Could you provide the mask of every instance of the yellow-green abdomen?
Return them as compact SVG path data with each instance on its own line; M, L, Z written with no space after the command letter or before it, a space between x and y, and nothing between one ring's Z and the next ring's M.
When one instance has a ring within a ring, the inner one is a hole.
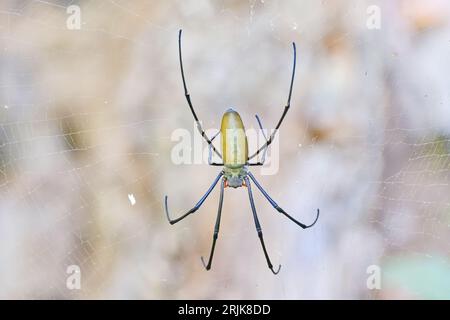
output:
M248 156L248 145L244 127L241 117L236 111L230 109L225 112L222 118L221 129L221 136L223 160L224 165L231 168L236 168L241 167L246 164Z

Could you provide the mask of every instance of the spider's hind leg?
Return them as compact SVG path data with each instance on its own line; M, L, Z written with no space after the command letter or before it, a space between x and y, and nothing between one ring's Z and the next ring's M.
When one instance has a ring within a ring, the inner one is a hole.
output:
M269 202L276 210L284 215L293 222L299 226L304 229L310 228L310 227L314 226L318 219L320 214L320 210L318 208L317 211L316 217L315 219L311 224L307 225L303 223L302 223L295 219L290 215L275 202L262 187L258 182L251 172L248 172L248 175L252 180L264 196Z
M249 181L248 177L245 177L245 182L247 186L248 190L249 198L253 214L255 225L261 244L264 253L268 266L273 273L275 275L279 273L281 266L282 265L279 265L277 270L275 271L272 264L266 249L263 237L263 233L262 230L257 214L255 206L251 189L250 181Z
M202 257L201 256L201 260L206 270L210 270L214 253L216 242L217 240L220 227L221 214L223 202L224 193L224 189L226 185L226 178L224 177L223 176L221 184L220 197L218 211L213 236L213 240L210 254L207 265Z

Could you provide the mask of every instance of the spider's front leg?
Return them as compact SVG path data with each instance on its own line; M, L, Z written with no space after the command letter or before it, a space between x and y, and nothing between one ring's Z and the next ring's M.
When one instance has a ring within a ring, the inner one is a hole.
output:
M296 47L295 43L292 43L293 47L293 63L291 79L288 97L287 103L284 108L283 112L272 134L271 134L269 138L266 138L266 143L252 155L248 157L248 160L250 160L256 156L261 152L264 150L266 150L269 145L274 141L275 136L281 125L287 113L290 108L290 103L291 99L294 80L295 75L296 63ZM257 116L258 123L259 122L260 122L258 118ZM261 165L259 164L252 164L255 165Z
M214 139L220 134L220 131L219 131L212 137L211 142L211 144L208 145L208 149L209 153L208 158L208 164L212 166L222 166L225 164L221 163L216 163L212 161L212 152L213 148L212 143Z
M265 140L265 144L264 145L260 151L263 151L263 154L261 160L255 163L246 163L250 166L260 166L264 165L266 157L268 146L269 144L268 139L265 133L260 119L258 116L259 115L255 115L256 118L260 129L262 133ZM251 159L249 158L248 158L247 161Z
M212 145L212 140L209 139L204 130L202 126L194 109L187 87L184 73L182 56L181 41L182 34L182 30L180 28L179 33L178 41L179 47L179 60L182 79L184 90L185 97L190 109L196 123L198 131L208 144L219 157L222 158L222 157L219 151L213 146Z

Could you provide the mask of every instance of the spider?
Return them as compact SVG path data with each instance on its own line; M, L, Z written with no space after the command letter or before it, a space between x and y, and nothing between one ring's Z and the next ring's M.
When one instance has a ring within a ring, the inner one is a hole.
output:
M268 138L264 133L263 126L257 114L256 119L265 139L265 144L249 157L248 152L248 145L243 123L239 113L231 108L226 111L222 117L221 128L219 132L210 139L206 134L198 118L193 106L187 87L183 68L181 42L182 30L179 30L178 40L179 56L179 60L185 96L187 102L194 118L199 132L208 144L209 150L208 164L214 166L221 166L223 167L210 187L193 208L188 211L176 219L171 219L169 213L166 194L165 199L165 210L168 221L172 225L182 220L198 210L221 179L219 204L213 236L211 251L207 264L201 256L201 260L206 270L210 270L212 263L215 247L219 232L221 217L222 206L224 197L224 189L227 187L237 188L242 187L247 187L250 204L256 229L268 266L273 273L277 275L280 270L281 264L275 272L265 246L262 229L257 215L252 192L250 180L254 183L271 205L279 212L304 229L312 227L317 221L319 216L319 209L317 209L317 214L313 223L308 226L298 221L291 216L274 201L258 182L254 176L249 170L249 166L261 166L264 164L266 152L268 147L272 142L278 130L290 107L290 103L295 73L296 63L296 47L295 42L292 43L293 47L293 65L288 98L287 102L280 119L271 135ZM222 154L218 151L212 143L220 132L221 138ZM222 161L222 163L216 163L212 161L212 150ZM260 154L263 151L260 161L250 163L249 161Z

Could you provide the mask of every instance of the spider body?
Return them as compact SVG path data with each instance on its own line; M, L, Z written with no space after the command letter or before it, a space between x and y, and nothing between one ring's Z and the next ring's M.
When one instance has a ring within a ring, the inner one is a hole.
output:
M248 169L246 165L248 157L248 143L243 122L238 112L237 112L230 108L224 114L222 118L220 134L221 134L221 140L224 170L223 171L225 180L225 186L236 188L245 185L244 180L247 174Z
M249 166L260 166L264 164L265 156L268 147L272 142L286 115L290 107L290 103L295 72L296 60L296 50L295 43L293 43L294 57L293 66L288 99L283 112L272 134L268 137L264 136L266 140L264 145L249 157L248 144L242 119L238 113L232 109L228 109L224 114L222 118L221 127L218 133L210 139L204 131L195 111L186 85L181 52L181 38L182 30L180 30L178 39L179 49L179 59L185 97L198 128L199 132L209 145L209 164L215 166L222 166L221 170L210 187L194 207L176 219L171 219L169 213L167 199L165 195L165 210L167 218L170 224L175 224L198 210L220 180L221 182L219 204L213 236L213 240L209 258L207 264L201 257L204 267L208 270L211 268L215 247L219 232L224 194L224 190L227 186L235 188L246 187L247 189L255 226L263 251L267 264L271 271L275 274L279 272L281 265L275 271L266 249L262 230L255 207L250 180L260 190L263 195L275 209L300 227L306 229L312 226L316 223L319 216L319 209L313 223L308 226L296 220L277 204L262 187L250 171ZM218 134L221 134L221 154L215 147L212 142ZM213 151L223 162L219 163L212 162L212 155ZM251 159L258 156L262 151L262 156L260 161L250 163ZM258 116L256 116L259 127L263 131L261 122Z

